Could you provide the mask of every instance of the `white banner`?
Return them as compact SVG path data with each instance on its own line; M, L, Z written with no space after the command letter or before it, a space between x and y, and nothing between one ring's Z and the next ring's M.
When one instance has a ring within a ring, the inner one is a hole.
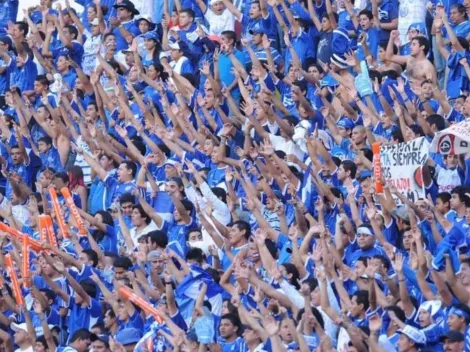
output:
M448 128L443 130L436 133L432 142L430 150L432 152L441 154L445 155L450 154L457 155L465 153L470 152L470 121L464 121L452 125Z
M409 142L390 145L382 145L380 157L383 176L387 182L396 187L397 190L412 202L416 201L420 198L425 198L425 191L422 176L421 168L428 158L429 143L425 137L420 137Z

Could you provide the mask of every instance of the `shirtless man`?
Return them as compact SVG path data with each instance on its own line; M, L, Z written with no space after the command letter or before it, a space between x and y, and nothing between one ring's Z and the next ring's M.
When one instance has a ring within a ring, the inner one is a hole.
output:
M402 65L406 65L406 71L404 72L409 79L412 89L421 87L422 82L427 79L431 80L435 84L437 84L437 75L434 66L426 57L429 47L429 42L424 36L418 36L411 40L411 52L409 56L394 55L393 50L394 41L399 35L399 31L395 30L391 32L385 56L387 60Z

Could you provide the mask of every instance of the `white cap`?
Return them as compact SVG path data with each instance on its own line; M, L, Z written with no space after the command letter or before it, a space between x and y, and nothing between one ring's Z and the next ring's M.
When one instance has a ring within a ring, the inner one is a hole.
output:
M218 2L222 2L222 0L210 0L210 5L213 5Z
M176 42L174 43L169 43L168 45L170 49L176 50L180 50L180 47L178 43Z
M27 324L25 323L18 324L16 323L11 323L10 326L13 331L18 332L20 330L22 330L28 332L27 328Z
M99 21L98 18L95 18L90 24L93 26L97 26L99 25Z

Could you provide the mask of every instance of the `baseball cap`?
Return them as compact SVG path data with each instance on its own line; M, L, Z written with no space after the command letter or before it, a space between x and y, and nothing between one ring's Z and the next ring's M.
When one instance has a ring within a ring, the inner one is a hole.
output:
M92 334L90 337L91 342L93 342L99 340L103 342L108 348L109 346L109 335L103 334Z
M402 206L398 207L390 213L394 216L400 218L405 221L410 221L409 215L407 210L405 206Z
M260 26L253 28L249 30L249 34L253 35L256 34L268 34L268 31L264 28Z
M450 330L445 334L440 337L440 341L443 342L446 340L447 340L450 342L463 342L464 340L464 335L460 332L456 330Z
M157 33L153 31L150 31L146 33L143 36L143 38L147 40L151 40L158 41L159 37L158 39L158 35Z
M99 25L99 21L98 18L95 18L90 24L93 26L97 26Z
M168 45L170 49L175 50L181 50L181 49L178 43L176 42L172 43L169 43Z
M27 324L25 323L18 324L16 323L11 323L10 326L13 331L17 332L21 330L28 332L27 328Z
M138 25L142 20L144 20L148 23L150 30L154 30L156 26L156 25L152 20L150 15L148 14L142 14L136 21Z
M404 329L401 329L397 330L398 333L406 335L409 339L417 344L424 344L426 341L425 334L414 328L408 325L406 325Z
M343 117L339 119L339 121L335 124L339 127L342 127L346 129L346 130L351 129L353 129L355 125L354 126L354 122L347 118Z
M140 331L134 328L125 328L117 333L115 336L116 341L124 346L137 343L141 338L142 336Z

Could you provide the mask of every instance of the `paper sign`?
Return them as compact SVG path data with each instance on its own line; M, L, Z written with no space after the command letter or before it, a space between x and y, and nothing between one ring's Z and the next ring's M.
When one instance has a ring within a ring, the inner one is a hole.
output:
M425 137L420 137L409 142L390 145L385 145L381 146L381 152L380 157L381 161L382 173L388 183L396 187L397 191L404 195L407 199L414 203L420 198L425 198L425 189L422 177L422 166L426 161L428 157L429 147L429 143ZM400 201L396 199L397 205Z

